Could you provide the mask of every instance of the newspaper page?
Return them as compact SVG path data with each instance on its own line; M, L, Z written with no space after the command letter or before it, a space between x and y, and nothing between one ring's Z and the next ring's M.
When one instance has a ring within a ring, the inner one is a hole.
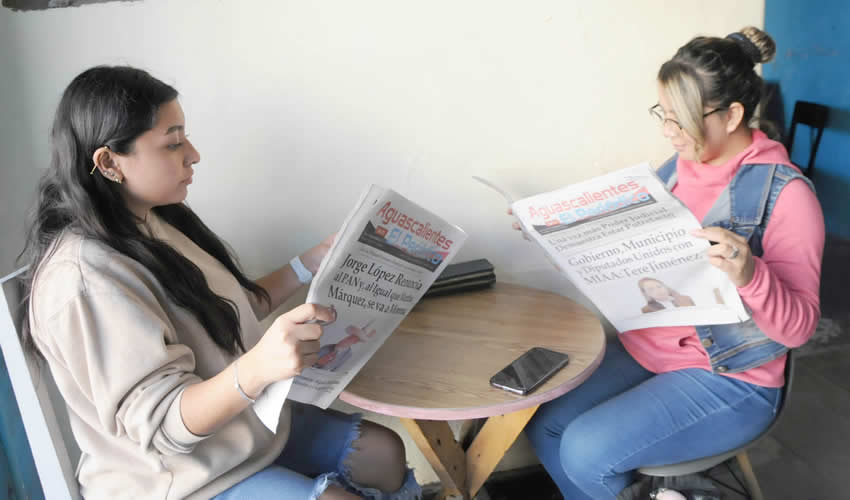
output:
M749 317L735 287L726 274L709 263L706 252L711 243L690 234L692 230L701 228L700 221L666 188L647 162L550 192L529 197L514 202L503 192L526 235L542 247L550 260L606 317L620 332L647 327L737 323Z
M464 231L389 189L373 185L364 191L353 211L349 214L315 276L308 291L307 302L334 308L337 319L324 327L318 361L293 379L270 385L253 407L267 427L274 431L277 426L280 410L286 397L326 409L367 361L398 326L460 249L467 237Z

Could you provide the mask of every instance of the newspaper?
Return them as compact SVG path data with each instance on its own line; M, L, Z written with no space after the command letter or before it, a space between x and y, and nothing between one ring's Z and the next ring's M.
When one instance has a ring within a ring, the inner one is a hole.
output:
M274 432L277 427L280 410L286 398L327 408L354 376L397 327L460 249L467 237L465 232L391 190L373 185L364 191L352 212L348 216L314 278L307 295L307 302L325 305L336 310L336 321L324 326L318 362L293 379L278 382L268 387L252 407L267 427Z
M649 327L736 323L750 318L734 286L725 273L710 264L706 255L710 242L690 235L692 230L701 228L700 221L666 188L647 162L553 191L514 201L506 193L489 182L476 177L480 181L502 193L519 221L524 233L541 247L552 262L600 311L620 332Z

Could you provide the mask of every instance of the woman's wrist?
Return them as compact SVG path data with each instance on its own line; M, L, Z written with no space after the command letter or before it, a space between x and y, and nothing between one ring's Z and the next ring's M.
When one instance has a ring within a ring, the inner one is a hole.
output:
M234 361L234 373L238 373L238 383L245 395L252 399L255 399L260 396L269 383L265 381L256 368L259 364L253 361L252 351L250 350Z
M322 258L324 254L320 251L318 246L312 248L303 254L299 256L299 258L305 267L314 275L316 274L321 263Z

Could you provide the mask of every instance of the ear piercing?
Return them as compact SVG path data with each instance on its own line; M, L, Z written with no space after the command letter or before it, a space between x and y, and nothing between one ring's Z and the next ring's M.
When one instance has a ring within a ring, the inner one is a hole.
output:
M114 171L108 170L110 171L102 172L103 176L110 180L119 184L123 183L123 179ZM97 167L95 166L91 172L92 175Z

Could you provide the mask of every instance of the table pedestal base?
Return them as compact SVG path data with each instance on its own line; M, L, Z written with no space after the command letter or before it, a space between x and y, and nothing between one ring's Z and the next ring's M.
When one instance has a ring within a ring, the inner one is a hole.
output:
M420 420L401 418L403 424L438 476L443 486L440 499L461 499L466 500L474 497L539 407L534 406L516 412L490 417L486 422L467 450L463 450L460 444L455 440L453 432L446 421Z

